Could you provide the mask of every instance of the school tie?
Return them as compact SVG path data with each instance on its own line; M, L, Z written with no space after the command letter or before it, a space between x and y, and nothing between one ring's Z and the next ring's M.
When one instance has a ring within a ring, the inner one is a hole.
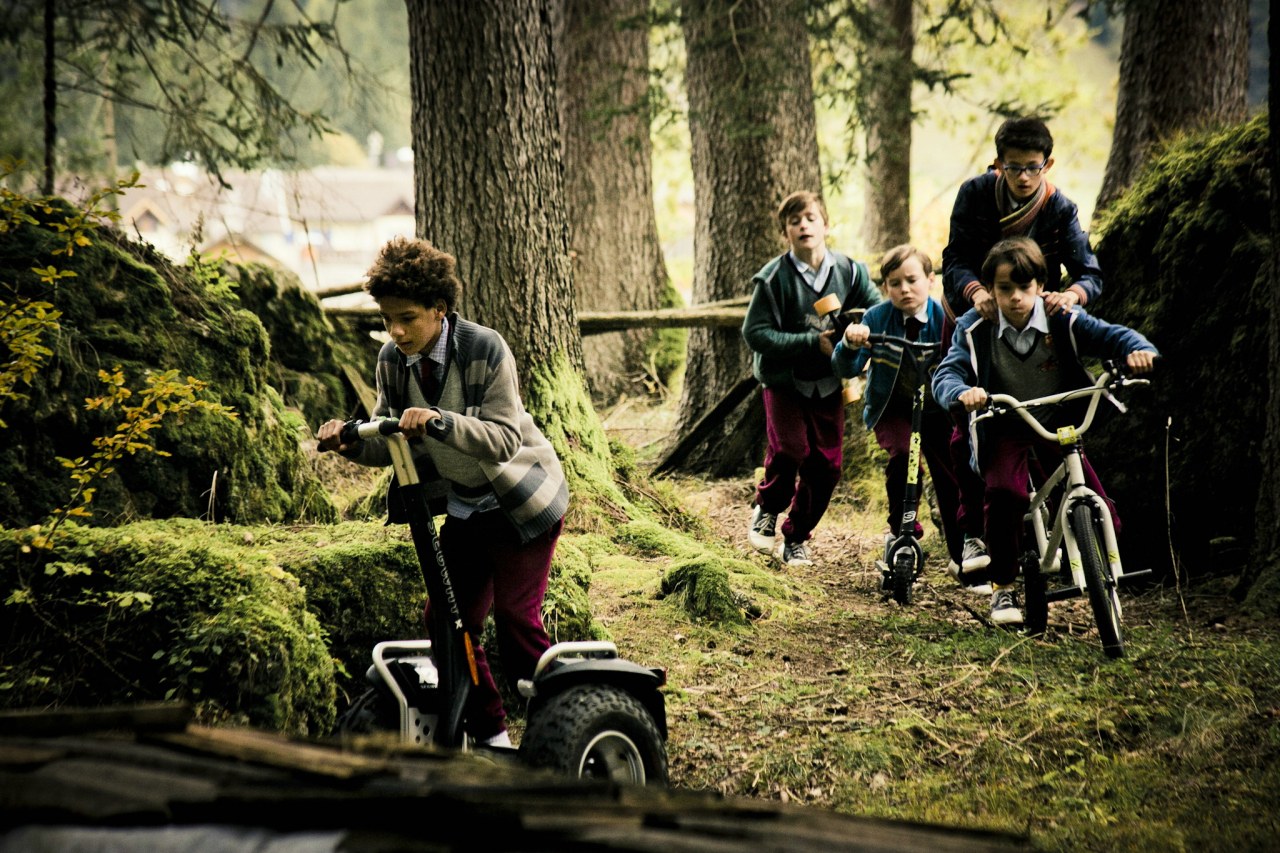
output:
M422 387L425 399L430 404L438 403L440 392L440 384L437 378L434 362L428 358L423 358L420 363L421 365Z
M908 341L917 341L923 325L918 318L913 316L907 318L905 322L905 336Z

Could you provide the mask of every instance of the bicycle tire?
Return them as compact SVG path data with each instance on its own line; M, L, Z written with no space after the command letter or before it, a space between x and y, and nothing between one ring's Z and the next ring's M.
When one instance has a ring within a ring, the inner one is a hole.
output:
M1039 636L1044 634L1047 628L1047 613L1048 609L1047 590L1047 579L1040 569L1040 555L1033 549L1027 551L1023 556L1024 600L1024 633L1030 636Z
M1115 581L1105 556L1105 541L1093 516L1093 507L1082 502L1072 509L1070 523L1080 555L1090 602L1105 654L1112 659L1124 656L1124 645L1115 595Z

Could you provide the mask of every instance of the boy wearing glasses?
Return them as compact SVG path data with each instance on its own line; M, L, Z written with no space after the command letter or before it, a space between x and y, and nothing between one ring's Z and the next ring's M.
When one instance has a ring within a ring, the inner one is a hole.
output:
M949 312L954 319L973 307L989 322L996 318L995 302L981 283L979 272L989 250L1000 240L1021 235L1035 239L1046 259L1045 305L1050 315L1077 305L1088 306L1102 291L1101 271L1079 222L1077 205L1046 179L1052 164L1053 139L1047 126L1037 117L1007 119L994 134L998 157L986 173L968 180L960 188L951 214L949 242L943 252L944 291ZM1068 278L1065 289L1060 289L1061 268L1066 267Z
M1053 139L1046 124L1036 116L1007 119L995 133L996 159L985 174L967 180L959 190L951 215L949 241L943 252L943 286L948 319L944 347L955 319L973 307L988 323L997 320L997 305L989 290L982 285L980 271L989 251L1001 240L1027 236L1037 243L1045 258L1044 306L1048 316L1092 303L1102 292L1101 270L1079 222L1077 205L1046 179L1052 164ZM983 483L966 465L970 454L966 433L958 428L953 434L952 451L961 493L960 526L967 529L970 516L982 518ZM961 571L968 574L990 565L983 541L974 538L965 542ZM1064 283L1061 272L1064 266L1068 275Z

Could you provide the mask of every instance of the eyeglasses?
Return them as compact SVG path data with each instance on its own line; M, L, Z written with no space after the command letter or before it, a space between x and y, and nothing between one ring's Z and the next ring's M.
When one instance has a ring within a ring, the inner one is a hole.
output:
M1001 163L1001 169L1011 176L1016 177L1021 174L1025 173L1032 177L1036 177L1042 172L1046 165L1045 163L1034 164L1025 166L1008 164Z

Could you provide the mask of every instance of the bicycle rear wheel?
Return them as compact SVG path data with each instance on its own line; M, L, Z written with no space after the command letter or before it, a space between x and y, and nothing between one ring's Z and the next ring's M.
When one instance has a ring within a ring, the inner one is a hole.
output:
M1093 509L1089 504L1081 503L1072 508L1070 520L1071 528L1081 556L1082 566L1091 605L1105 654L1113 659L1124 655L1124 644L1121 629L1116 584L1105 555L1104 539L1098 522L1093 518Z

